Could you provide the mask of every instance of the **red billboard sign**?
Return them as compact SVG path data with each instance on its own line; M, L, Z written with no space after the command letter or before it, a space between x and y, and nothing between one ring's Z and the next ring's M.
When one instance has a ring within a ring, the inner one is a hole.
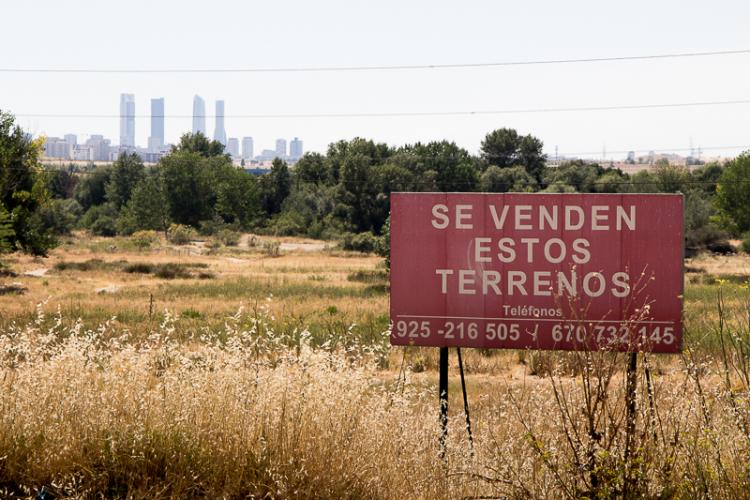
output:
M391 343L395 345L496 348L580 350L606 349L680 352L682 344L683 236L683 196L666 194L583 194L397 193L391 194Z

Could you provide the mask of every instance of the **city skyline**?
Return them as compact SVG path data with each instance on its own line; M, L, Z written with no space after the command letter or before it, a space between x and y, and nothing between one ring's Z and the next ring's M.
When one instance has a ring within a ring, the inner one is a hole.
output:
M165 110L165 98L150 98L150 134L145 148L138 144L134 137L139 119L147 120L135 114L136 96L131 93L121 93L119 122L120 126L120 144L113 144L101 134L91 134L84 143L78 145L78 134L66 133L62 138L55 136L46 137L45 146L45 156L52 158L85 161L113 161L121 151L130 151L138 153L144 161L155 162L170 151L171 145L165 141L165 125L167 117ZM304 153L302 140L295 136L291 141L287 152L287 139L277 137L274 150L263 150L260 155L254 155L254 137L243 135L240 151L240 139L236 137L228 137L224 124L224 101L218 99L215 103L214 128L214 139L225 145L225 152L237 161L263 162L278 158L293 162L297 161ZM205 102L197 93L193 99L192 131L183 132L204 133L206 126Z

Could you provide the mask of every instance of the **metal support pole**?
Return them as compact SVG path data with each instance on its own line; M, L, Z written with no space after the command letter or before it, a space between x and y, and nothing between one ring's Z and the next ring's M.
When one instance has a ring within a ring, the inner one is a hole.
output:
M445 455L446 438L448 431L448 347L440 347L439 374L439 392L440 414L440 419L442 431L440 438L440 455L443 459Z
M464 406L466 426L470 447L472 453L473 455L473 438L471 428L470 414L469 410L468 399L465 381L463 364L462 362L461 349L457 348L458 359L462 389Z

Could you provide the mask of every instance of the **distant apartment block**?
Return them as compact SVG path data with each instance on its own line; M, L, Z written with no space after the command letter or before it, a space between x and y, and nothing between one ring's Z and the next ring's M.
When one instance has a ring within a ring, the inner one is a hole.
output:
M275 153L278 158L285 159L287 156L287 141L284 139L276 139Z
M256 157L256 160L261 161L270 161L277 157L278 157L277 151L275 150L263 149L265 150L262 150L261 154Z
M239 158L239 140L236 138L229 138L227 144L226 148L226 152L233 158Z
M193 99L192 131L193 135L199 132L206 136L206 111L204 99L197 95L195 95Z
M77 136L74 134L67 134L65 135L64 136L64 140L73 147L77 144Z
M135 102L133 94L120 94L120 146L127 148L135 148Z
M289 151L289 155L290 159L297 160L301 158L303 154L303 141L295 137L290 143Z
M71 159L75 161L94 161L94 157L93 148L83 145L75 145L72 150Z
M66 141L58 137L47 137L44 147L45 152L45 156L52 158L69 159L71 158L72 150L72 146Z
M91 160L96 161L108 161L110 158L110 153L112 150L111 142L109 139L105 139L102 135L95 135L97 134L89 136L91 137L85 142L85 146L91 148L91 153L92 157Z
M242 142L242 158L246 160L252 160L254 156L254 142L252 137L243 137Z

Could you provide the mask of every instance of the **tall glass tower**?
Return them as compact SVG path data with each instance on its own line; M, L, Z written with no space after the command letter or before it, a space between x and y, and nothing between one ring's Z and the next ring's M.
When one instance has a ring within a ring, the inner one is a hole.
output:
M197 95L195 95L193 101L192 133L195 134L199 132L206 136L206 121L205 116L206 112L205 103L204 99Z
M120 99L120 147L135 147L135 109L134 94L121 94Z
M158 151L164 144L164 98L159 98L157 99L151 99L151 135L148 142L149 149L152 151Z
M224 125L224 100L217 100L216 103L215 124L214 139L220 142L221 144L226 145L227 141L226 133Z

